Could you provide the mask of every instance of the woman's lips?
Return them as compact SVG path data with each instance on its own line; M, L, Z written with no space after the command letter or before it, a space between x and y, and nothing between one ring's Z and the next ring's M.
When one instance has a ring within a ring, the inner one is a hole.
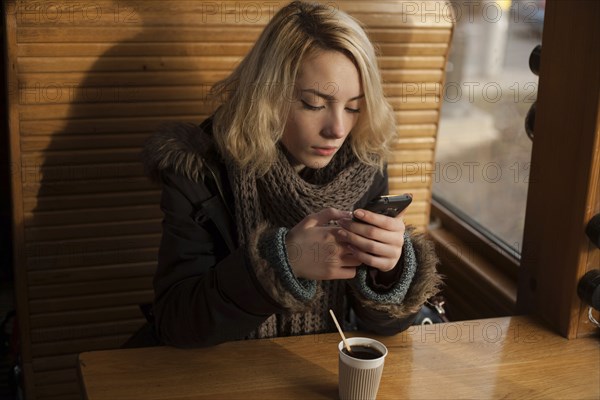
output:
M337 149L336 147L312 147L315 152L319 155L324 156L329 156L333 154L334 154Z

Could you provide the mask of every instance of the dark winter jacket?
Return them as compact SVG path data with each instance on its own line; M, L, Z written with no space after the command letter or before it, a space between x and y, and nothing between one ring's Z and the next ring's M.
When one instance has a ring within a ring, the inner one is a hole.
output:
M233 214L233 198L226 170L210 137L212 121L208 120L201 125L179 124L166 127L148 140L142 153L147 174L162 184L161 208L164 214L163 231L154 283L155 295L154 309L157 333L164 343L181 347L214 345L221 342L245 338L272 314L286 312L292 306L285 300L290 298L267 262L257 258L255 249L238 246ZM368 274L348 291L348 303L357 317L360 328L383 334L393 334L407 328L425 300L434 294L440 282L435 270L437 261L430 243L421 235L407 231L404 244L414 250L410 254L417 267L408 291L400 303L394 302L393 297L386 298L387 286L383 291ZM360 208L373 198L387 193L387 173L378 175L369 191L355 206ZM272 282L259 281L257 275L265 277L265 270ZM406 263L406 250L398 264Z

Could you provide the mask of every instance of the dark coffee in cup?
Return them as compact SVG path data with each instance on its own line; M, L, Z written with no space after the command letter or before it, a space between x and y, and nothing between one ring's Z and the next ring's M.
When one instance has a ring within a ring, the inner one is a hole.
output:
M358 359L369 360L376 359L382 357L383 353L374 347L361 345L352 345L350 354L345 347L344 349L343 347L342 352L350 356Z

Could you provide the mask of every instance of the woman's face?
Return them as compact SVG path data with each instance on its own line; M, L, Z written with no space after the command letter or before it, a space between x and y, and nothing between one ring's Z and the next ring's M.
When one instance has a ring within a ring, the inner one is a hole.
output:
M312 168L321 168L327 165L342 145L350 132L357 123L363 96L358 71L350 59L342 53L335 51L322 51L304 60L300 67L299 74L295 84L295 94L292 100L291 108L281 140L290 155L290 163L299 170L305 166Z

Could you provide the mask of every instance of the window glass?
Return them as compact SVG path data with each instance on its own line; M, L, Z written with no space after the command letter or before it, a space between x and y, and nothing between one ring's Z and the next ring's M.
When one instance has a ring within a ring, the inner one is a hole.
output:
M532 144L525 131L524 124L525 118L537 95L538 77L530 71L529 60L532 50L541 43L544 1L453 1L456 23L447 68L437 144L435 169L433 173L433 194L436 199L459 212L467 221L504 246L509 246L519 255L522 240Z

